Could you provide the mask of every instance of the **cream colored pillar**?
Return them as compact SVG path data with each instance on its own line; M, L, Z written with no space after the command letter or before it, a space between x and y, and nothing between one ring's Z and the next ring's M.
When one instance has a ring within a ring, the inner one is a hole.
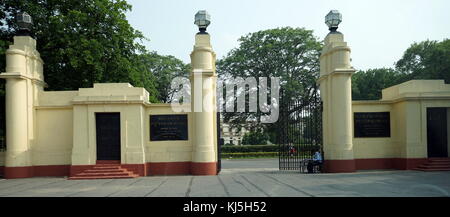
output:
M320 88L320 92L323 103L323 138L325 166L324 168L326 172L351 172L355 171L355 165L353 153L352 136L352 109L351 86L351 77L355 70L350 64L350 49L345 41L342 33L333 30L326 36L324 47L320 59L320 77L318 81Z
M216 82L217 78L215 66L215 60L216 56L212 49L210 42L210 35L205 32L196 34L194 49L191 55L192 72L190 77L192 94L191 106L193 118L193 136L192 140L193 148L193 155L191 169L192 174L197 175L216 175L217 171L216 130Z
M32 143L34 139L34 129L33 125L34 119L34 105L37 101L37 92L43 89L45 84L43 80L43 63L38 52L36 50L36 41L29 36L16 36L13 43L6 52L6 72L0 74L0 78L6 79L6 130L7 146L5 166L5 178L21 178L33 176L31 153Z

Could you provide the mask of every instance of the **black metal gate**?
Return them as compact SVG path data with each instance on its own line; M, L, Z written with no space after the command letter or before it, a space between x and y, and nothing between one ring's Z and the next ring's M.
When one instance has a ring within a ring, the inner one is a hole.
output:
M224 142L223 138L221 136L221 131L220 116L220 112L217 112L216 120L217 128L217 168L217 174L219 174L221 170L221 148Z
M295 98L295 99L285 96L282 91L282 96L280 104L280 112L279 116L280 128L280 132L278 137L279 151L279 170L299 170L306 173L308 161L313 158L315 151L318 150L323 154L322 143L322 105L318 91L316 90L311 96L299 99Z

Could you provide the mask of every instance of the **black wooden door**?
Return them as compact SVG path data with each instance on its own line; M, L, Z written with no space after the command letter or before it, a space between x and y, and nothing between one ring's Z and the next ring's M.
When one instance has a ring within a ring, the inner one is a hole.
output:
M448 157L447 148L447 113L446 108L427 108L427 139L428 157Z
M120 113L96 113L96 127L97 149L97 160L120 160Z

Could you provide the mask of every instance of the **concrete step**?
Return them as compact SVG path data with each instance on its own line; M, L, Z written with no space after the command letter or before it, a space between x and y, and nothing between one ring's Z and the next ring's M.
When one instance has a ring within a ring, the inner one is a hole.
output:
M450 171L450 158L429 158L428 161L420 165L416 168L413 170L424 171Z
M136 178L139 176L137 175L133 175L131 176L92 176L78 177L78 176L67 178L70 180L78 180L95 179L119 179L132 178Z
M97 165L92 168L94 169L119 169L122 168L118 165L113 165L109 166L105 165Z
M450 160L429 160L430 163L446 163L450 164Z
M107 172L105 173L110 172L128 172L128 170L120 168L121 169L107 169L109 168L105 169L101 168L100 169L96 168L98 169L90 169L83 171L88 173L93 172L99 172L103 173Z
M428 169L428 168L431 169L450 169L450 165L434 165L424 164L417 167L419 168Z
M423 164L436 165L450 165L450 162L441 162L438 161L434 162L429 162Z
M425 172L440 171L450 171L450 168L444 169L433 169L429 168L425 169L419 168L414 168L413 170L421 171Z
M130 172L108 172L104 173L98 172L85 172L75 175L78 176L109 176L129 176L134 174Z
M69 177L70 180L89 179L103 179L124 178L132 178L139 177L139 175L133 173L133 172L121 167L120 165L116 164L98 164L89 169L84 170L84 171L77 174L75 176Z

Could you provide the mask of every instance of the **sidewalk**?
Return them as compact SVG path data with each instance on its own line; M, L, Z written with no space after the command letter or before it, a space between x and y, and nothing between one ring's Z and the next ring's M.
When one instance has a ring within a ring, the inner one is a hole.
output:
M17 196L21 197L46 196L69 197L99 196L104 197L134 196L141 197L164 197L168 196L183 197L239 197L243 196L252 197L325 197L333 196L352 197L380 196L384 197L399 196L403 197L416 196L450 196L450 172L436 172L402 171L395 170L389 171L368 171L344 174L302 174L292 171L279 171L277 167L278 159L257 159L253 160L222 160L223 169L219 176L171 176L143 177L132 179L86 180L69 180L61 177L57 178L49 177L10 180L0 179L0 196Z

